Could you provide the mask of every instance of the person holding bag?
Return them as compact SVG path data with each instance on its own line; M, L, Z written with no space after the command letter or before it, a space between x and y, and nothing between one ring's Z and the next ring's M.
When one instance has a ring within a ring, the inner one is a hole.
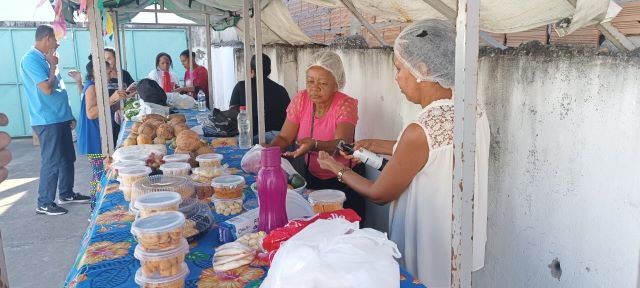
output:
M317 160L319 151L324 151L334 155L335 161L351 167L350 161L337 153L337 146L340 141L353 142L355 130L358 119L358 101L340 91L346 84L344 69L341 59L335 52L323 51L313 55L306 71L306 89L299 92L293 99L287 109L287 117L279 133L274 139L269 146L278 146L284 152L283 156L295 158L294 165L307 182L307 189L336 189L345 192L347 198L343 207L354 209L361 217L365 218L365 203L363 197L354 192L338 181L334 173L320 167ZM295 142L299 146L292 152L285 152L290 145ZM361 165L353 168L364 169Z

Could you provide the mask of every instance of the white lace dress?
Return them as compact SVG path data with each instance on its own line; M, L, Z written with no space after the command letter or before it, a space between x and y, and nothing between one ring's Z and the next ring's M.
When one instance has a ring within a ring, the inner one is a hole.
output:
M430 288L450 287L450 269L452 201L453 155L453 125L454 119L453 100L447 99L433 102L422 110L414 123L422 127L427 137L429 148L429 159L400 197L390 205L390 237L398 246L402 254L400 264ZM484 257L486 238L487 200L487 173L490 131L487 118L484 112L479 112L476 127L476 170L474 199L473 270L479 270L484 264Z

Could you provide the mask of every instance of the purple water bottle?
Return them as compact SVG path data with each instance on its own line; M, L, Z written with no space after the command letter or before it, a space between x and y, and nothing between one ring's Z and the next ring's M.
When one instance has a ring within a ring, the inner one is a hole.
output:
M284 171L281 167L280 149L277 147L264 148L261 152L261 163L262 167L258 173L257 184L259 195L260 210L259 217L259 230L268 233L272 230L284 226L288 221L286 210L287 177Z

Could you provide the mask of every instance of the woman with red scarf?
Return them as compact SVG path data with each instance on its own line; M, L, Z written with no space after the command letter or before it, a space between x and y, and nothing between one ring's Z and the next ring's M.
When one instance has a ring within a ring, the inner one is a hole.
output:
M165 92L172 92L175 88L179 87L179 80L176 74L170 71L172 67L172 62L171 58L167 53L161 52L156 57L156 68L149 73L147 78L151 79L155 81L162 87Z

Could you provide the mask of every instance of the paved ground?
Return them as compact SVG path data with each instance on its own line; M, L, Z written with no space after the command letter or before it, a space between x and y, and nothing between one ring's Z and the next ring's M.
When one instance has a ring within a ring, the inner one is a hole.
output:
M14 157L9 167L9 179L0 185L0 226L6 263L9 275L9 283L11 288L54 287L63 287L65 278L76 258L81 238L88 224L89 210L89 204L68 204L63 206L71 211L67 214L60 216L47 216L35 214L40 161L39 148L32 145L31 139L14 139L10 148ZM75 191L87 195L89 187L88 183L91 173L89 165L85 157L78 156L76 163L75 184Z

